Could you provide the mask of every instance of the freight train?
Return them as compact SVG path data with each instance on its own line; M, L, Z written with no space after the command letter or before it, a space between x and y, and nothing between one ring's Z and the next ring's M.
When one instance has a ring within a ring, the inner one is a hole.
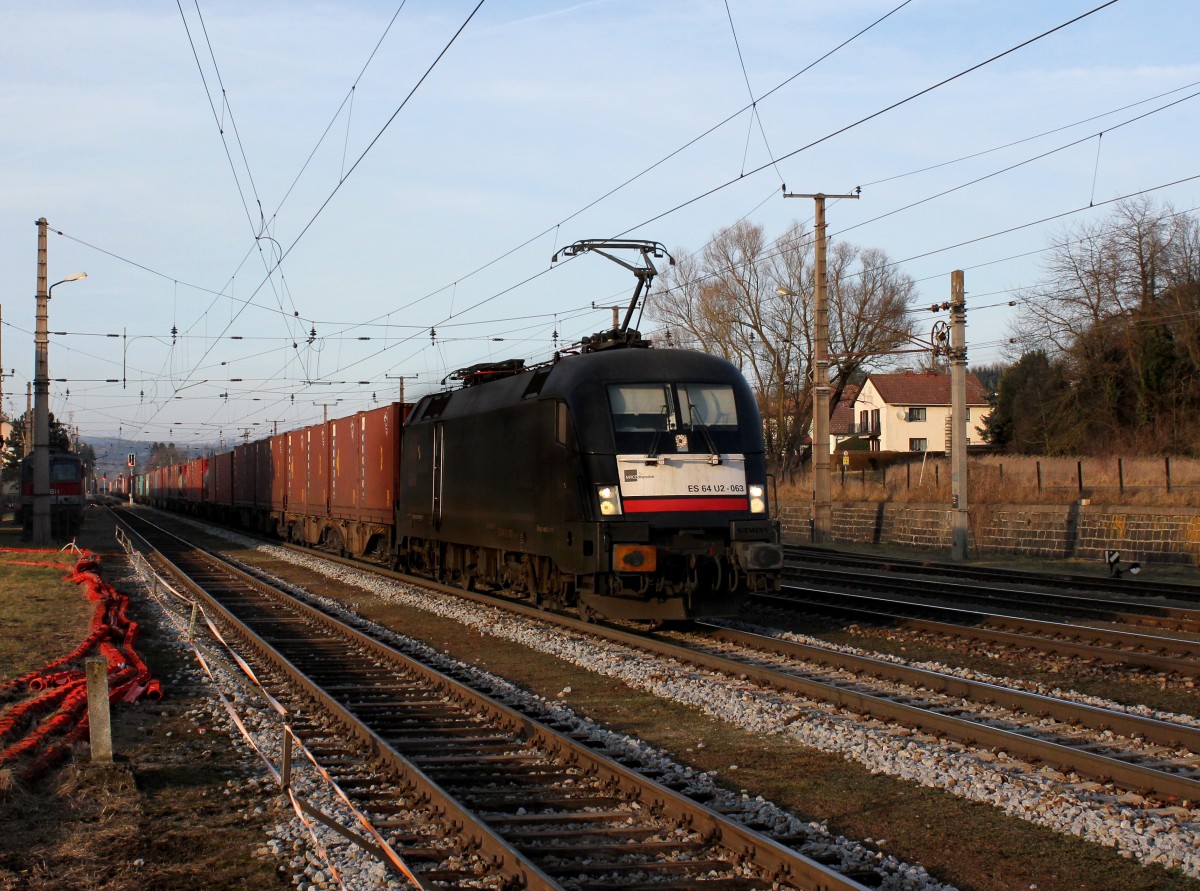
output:
M733 615L748 592L778 589L783 559L779 523L770 516L762 426L754 395L739 370L723 359L684 349L656 349L628 325L639 295L655 273L650 257L666 254L655 242L576 242L559 254L637 249L646 266L622 265L638 274L638 286L623 324L584 340L548 362L527 367L521 359L471 366L450 376L458 385L424 397L413 406L394 404L238 446L231 451L144 473L136 479L138 501L232 523L298 543L384 564L465 588L513 591L546 608L576 608L580 614L648 622Z
M289 541L394 566L470 589L496 588L519 592L546 608L577 607L582 614L648 621L734 614L747 592L777 588L782 561L778 522L770 516L761 424L753 394L741 374L723 359L680 349L656 349L635 336L589 338L579 353L526 369L520 360L474 366L457 373L461 386L426 396L412 406L393 404L237 446L231 451L141 473L135 482L138 501L273 534Z

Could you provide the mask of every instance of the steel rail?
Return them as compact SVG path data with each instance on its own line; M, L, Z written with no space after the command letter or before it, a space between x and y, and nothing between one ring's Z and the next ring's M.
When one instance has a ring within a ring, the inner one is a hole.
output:
M566 753L570 760L604 780L631 791L645 806L685 824L729 851L737 859L753 862L776 879L821 891L866 891L863 885L683 795L661 785L614 760L428 666L312 607L201 549L209 559L221 561L223 570L281 603L384 659L393 661L450 692L454 698L493 715L512 730L525 735L546 752ZM197 590L263 658L276 665L325 706L350 732L396 772L424 790L445 809L471 829L473 840L489 855L505 866L505 872L523 888L557 889L561 887L445 791L366 726L332 696L309 681L300 670L216 600ZM172 562L172 571L186 577Z
M1200 586L1151 580L1144 577L1098 577L1066 573L1044 572L985 566L965 566L961 564L915 558L855 553L811 545L790 544L785 546L785 557L798 557L812 561L869 567L891 572L934 573L945 576L955 576L984 580L1109 592L1143 597L1158 596L1193 602L1200 601Z
M922 597L937 595L950 597L962 602L990 604L1001 603L1013 607L1022 607L1041 612L1055 612L1079 618L1090 618L1114 623L1195 632L1200 631L1200 610L1101 598L1088 598L1060 593L1011 588L987 587L935 578L896 574L880 577L877 568L867 569L832 568L805 564L784 564L787 575L805 582L821 581L825 583L876 590L904 592L907 596Z
M845 689L833 684L804 678L666 641L645 632L588 622L483 593L442 584L293 545L292 550L457 597L616 642L725 674L743 674L763 683L886 720L896 721L970 744L999 748L1097 779L1113 781L1133 790L1151 790L1161 795L1193 800L1200 798L1200 782L1104 755L947 715L921 709L883 697ZM1174 745L1176 729L1180 743L1197 738L1195 730L1167 722L1131 723L1136 716L1089 707L1078 711L1078 720L1100 729L1121 727L1165 745ZM930 672L925 682L946 684L949 690L962 683L985 693L982 701L1003 704L1005 695L1017 699L1029 694ZM1046 696L1030 700L1037 709L1034 714L1060 714L1071 721L1075 705ZM937 630L957 634L977 629L946 623L921 622ZM853 656L822 651L826 659L845 659L848 668L854 661ZM1027 640L1016 635L997 633L1018 642ZM1090 650L1075 648L1079 654L1093 655ZM778 639L769 638L770 647L778 646ZM1040 646L1044 641L1039 638L1030 638Z
M821 610L873 622L885 622L889 625L995 642L1030 649L1170 672L1200 675L1200 662L1188 660L1200 656L1200 642L1052 622L923 603L915 603L822 588L788 585L782 590L795 592L802 596L788 596L784 594L751 594L751 602L775 606L794 611L801 606L814 606ZM894 609L900 605L912 607L914 612L939 614L959 622L920 618ZM1108 645L1084 642L1088 640L1112 642ZM1119 649L1112 644L1123 644L1127 649Z
M1101 780L1109 779L1131 788L1191 799L1200 798L1200 782L1116 759L1111 757L950 716L809 679L799 679L775 669L750 666L746 663L665 641L644 632L621 629L605 624L590 623L480 593L442 585L383 569L383 575L537 619L553 623L727 674L745 674L767 685L788 689L810 698L939 733L969 744L996 747ZM1023 701L1036 709L1033 714L1046 714L1117 732L1119 727L1164 745L1186 745L1190 739L1200 752L1200 733L1183 725L1178 725L1087 706L1078 708L1073 703L959 679L929 671L919 675L924 683L943 683L948 690L973 688L985 696L978 701L1003 705L1006 698L1018 708ZM320 555L324 559L372 572L376 569L350 559ZM298 552L313 555L313 550L297 548ZM950 624L949 628L961 633L963 627ZM848 668L854 659L842 655ZM770 638L771 647L778 646L777 639ZM924 670L912 669L915 678Z
M680 661L725 674L736 673L761 683L888 721L895 721L936 734L942 734L971 745L998 748L1098 779L1113 781L1134 790L1151 790L1161 795L1193 800L1200 798L1200 780L1176 775L1150 767L1126 762L1109 756L995 727L895 701L884 696L848 689L833 683L797 676L772 667L760 666L659 639L646 633L619 631L605 626L602 636L631 644Z
M283 673L300 689L314 700L359 743L369 756L377 758L405 783L409 783L461 825L469 845L491 858L500 876L522 888L555 891L559 886L445 791L421 770L413 765L332 696L313 682L286 657L245 624L229 609L209 593L204 584L197 581L133 525L126 514L120 514L117 519L130 532L137 536L154 555L156 560L186 588L218 616L257 656ZM230 565L223 571L240 579L245 584L268 595L269 585ZM297 611L327 627L333 623L332 617L296 601ZM158 530L163 534L179 538L164 530ZM219 559L210 553L201 551L212 559Z
M1185 747L1200 754L1200 727L1187 725L1062 699L982 681L973 680L918 667L755 633L703 622L698 624L707 630L710 637L733 644L923 688L937 692L1032 715L1080 725L1098 731L1108 730L1127 737L1141 737L1154 744L1175 747Z

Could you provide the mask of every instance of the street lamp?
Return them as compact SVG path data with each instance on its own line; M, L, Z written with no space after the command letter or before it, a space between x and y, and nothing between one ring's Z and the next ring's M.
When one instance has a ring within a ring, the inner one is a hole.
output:
M35 339L35 418L32 529L33 546L44 547L51 543L51 510L49 425L48 411L49 389L48 354L48 303L54 288L61 284L86 278L87 274L82 272L68 276L46 288L46 253L47 221L43 217L38 222L38 282Z

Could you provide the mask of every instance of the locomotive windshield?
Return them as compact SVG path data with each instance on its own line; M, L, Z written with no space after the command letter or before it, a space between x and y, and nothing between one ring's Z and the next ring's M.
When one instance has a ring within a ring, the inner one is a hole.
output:
M79 463L70 461L54 461L51 465L51 480L61 482L78 482L81 478L81 466Z
M617 451L621 453L644 452L651 455L662 453L682 453L741 452L734 392L731 386L722 384L677 383L611 385L608 389Z

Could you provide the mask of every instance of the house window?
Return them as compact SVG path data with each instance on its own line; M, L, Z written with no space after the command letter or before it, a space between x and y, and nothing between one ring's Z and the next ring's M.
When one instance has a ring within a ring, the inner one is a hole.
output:
M909 438L909 451L920 452L927 451L927 438Z
M908 421L926 421L926 407L922 406L920 407L910 407L908 410Z
M966 407L965 411L966 413L966 420L970 420L971 416L971 411L970 407Z

